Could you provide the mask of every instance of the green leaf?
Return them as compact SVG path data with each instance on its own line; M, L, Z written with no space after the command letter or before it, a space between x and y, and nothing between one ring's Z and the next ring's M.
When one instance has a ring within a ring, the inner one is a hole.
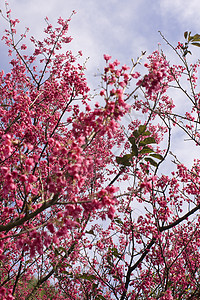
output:
M158 154L154 153L156 154L150 154L150 156L154 157L160 160L163 160L164 159L162 155Z
M140 165L144 166L145 164L142 162L140 162ZM146 174L149 174L149 170L145 170Z
M137 138L138 138L140 134L139 134L138 130L135 130L133 133L134 137Z
M112 268L114 266L113 262L111 260L111 256L110 255L106 257L108 263Z
M191 32L190 30L188 37L188 43L191 39L192 41L193 36L191 36Z
M57 257L59 255L59 251L55 248L54 253Z
M131 166L130 160L133 156L131 154L127 154L122 157L116 157L116 159L117 163L125 166Z
M66 253L69 251L67 250L63 247L61 245L58 249Z
M192 38L192 41L200 41L200 35L199 34L195 34Z
M96 288L97 290L98 284L93 283L92 286L92 287L93 292Z
M62 274L70 275L68 276L72 278L74 276L69 276L73 274L68 272L69 271L64 270L60 272L62 272Z
M97 295L95 299L96 300L106 300L106 298L101 295Z
M150 137L146 138L138 144L140 145L138 146L141 146L149 144L156 143L155 138L153 137Z
M146 131L141 135L146 136L151 135L151 132L150 131Z
M112 277L116 279L120 280L120 276L118 275L113 275Z
M200 43L193 42L190 44L200 47Z
M149 157L144 158L145 161L149 161L151 165L155 166L156 167L157 167L157 163L151 158Z
M129 141L132 145L135 144L135 137L129 137L128 139Z
M25 260L25 264L29 264L31 261L31 259L30 259L26 261Z
M187 39L188 34L187 30L185 33L184 31L184 38Z
M153 150L147 146L142 147L144 148L139 152L140 154L151 153L155 151Z
M123 224L122 220L118 217L114 217L114 222L118 224Z
M117 248L114 247L111 249L113 256L118 257L120 256L120 254L117 249Z
M92 230L86 231L87 234L91 234L95 236L96 236L94 232L94 230L90 229Z
M128 139L132 145L132 151L131 155L134 156L138 156L138 150L137 146L135 142L135 138L133 137L129 137Z
M93 275L81 274L83 275L80 275L76 278L86 279L84 280L92 281L96 279L96 277L97 276Z
M138 131L140 135L144 135L142 134L144 133L146 129L146 125L141 125L140 124L139 129Z

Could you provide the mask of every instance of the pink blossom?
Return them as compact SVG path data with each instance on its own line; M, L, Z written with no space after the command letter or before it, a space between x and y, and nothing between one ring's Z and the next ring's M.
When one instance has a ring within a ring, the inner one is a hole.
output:
M104 58L107 63L112 57L106 54L104 54Z

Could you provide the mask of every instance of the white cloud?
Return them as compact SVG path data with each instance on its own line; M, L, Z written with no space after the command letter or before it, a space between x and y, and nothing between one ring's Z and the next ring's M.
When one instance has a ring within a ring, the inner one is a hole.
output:
M70 46L73 51L83 50L85 59L89 55L90 59L87 65L88 70L87 75L92 86L95 85L98 80L94 82L93 75L99 67L103 68L103 54L107 53L118 59L123 63L130 63L131 58L135 58L140 55L142 50L147 50L147 54L156 49L158 42L162 42L162 47L169 53L167 46L158 33L158 29L165 35L168 40L176 44L179 39L182 39L184 30L192 30L195 34L200 27L200 18L198 18L198 12L200 9L200 4L199 0L142 0L138 1L128 0L121 1L117 0L102 0L100 1L88 0L9 0L10 6L13 12L13 16L22 20L18 30L22 32L27 25L31 30L31 35L36 35L38 38L43 36L44 19L47 15L51 22L55 24L58 17L61 16L64 18L68 18L73 10L77 10L77 15L73 16L70 26L70 34L74 39ZM188 154L187 147L183 148L182 144L177 144L176 150L187 159ZM5 26L5 22L0 18L0 32ZM193 154L196 155L196 149ZM1 55L5 58L7 56Z
M162 16L167 16L165 15L169 14L174 17L176 17L179 21L187 26L189 25L192 26L198 27L200 24L199 13L198 13L200 9L200 4L199 0L161 0L160 3L160 7L162 12Z

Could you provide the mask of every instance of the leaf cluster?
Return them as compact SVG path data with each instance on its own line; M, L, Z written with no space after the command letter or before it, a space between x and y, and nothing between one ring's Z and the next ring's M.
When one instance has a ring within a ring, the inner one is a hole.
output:
M131 153L125 155L121 157L116 157L116 159L117 163L126 167L127 166L131 166L131 162L134 157L135 157L140 160L144 159L147 163L148 161L152 166L157 167L158 163L152 158L155 158L162 161L163 160L163 156L157 153L150 147L148 146L151 144L155 144L156 142L155 138L151 136L150 137L151 133L149 130L146 130L146 125L140 125L138 129L133 131L132 135L128 138L129 141L131 145Z
M191 32L190 30L190 32L186 31L185 33L184 31L184 37L186 40L185 44L186 45L182 46L183 54L183 56L185 56L189 53L190 54L192 54L190 50L188 50L188 48L189 44L199 47L200 47L200 35L198 34L193 35L192 37Z

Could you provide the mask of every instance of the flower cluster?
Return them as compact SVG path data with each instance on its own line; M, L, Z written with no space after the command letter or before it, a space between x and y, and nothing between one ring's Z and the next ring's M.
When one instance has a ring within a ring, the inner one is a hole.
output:
M174 79L170 71L170 69L168 63L164 57L157 51L156 51L148 58L149 60L149 64L145 62L144 66L148 69L148 74L144 76L144 78L139 80L136 85L140 85L146 89L147 95L151 97L153 95L151 94L162 92L163 94L166 90L170 81L173 81Z

